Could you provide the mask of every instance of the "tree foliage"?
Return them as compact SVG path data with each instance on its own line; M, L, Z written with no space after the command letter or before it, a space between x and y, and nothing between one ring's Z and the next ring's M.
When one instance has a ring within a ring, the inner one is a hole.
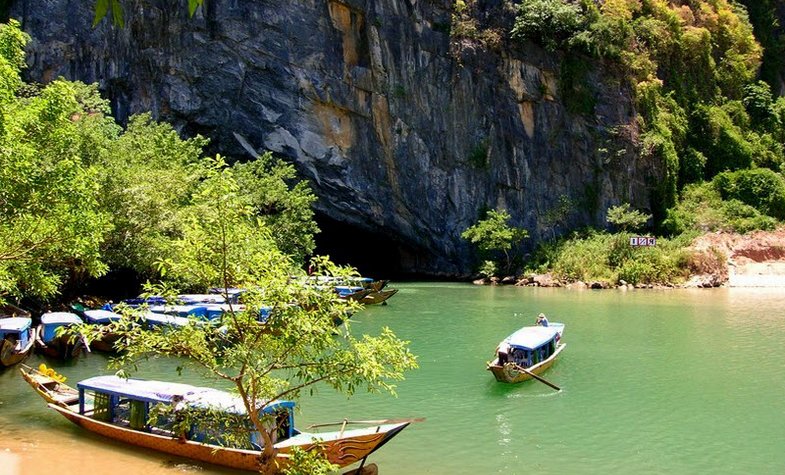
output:
M0 25L0 80L3 89L0 95L0 298L28 296L52 297L66 280L84 275L101 276L107 269L100 256L100 246L106 233L111 227L109 216L98 205L99 188L95 180L97 170L82 161L78 153L85 140L83 133L86 111L82 96L84 85L56 80L29 96L21 97L16 94L23 89L18 70L23 64L23 47L28 38L19 29L19 24L13 21L6 25Z
M215 183L216 165L201 155L207 140L199 136L183 140L170 125L155 122L148 113L132 116L124 130L112 119L108 102L101 97L96 86L58 79L45 86L25 85L20 78L20 68L24 66L24 43L28 40L15 21L0 27L0 228L0 296L51 298L66 286L77 286L87 278L100 276L109 270L130 269L146 279L160 278L161 261L177 253L196 252L187 248L185 231L193 221L208 222L212 218L204 208L211 197L199 188ZM266 153L257 161L220 168L234 180L231 204L251 213L266 225L265 235L284 253L302 265L315 248L313 234L318 232L311 207L315 199L306 182L296 180L294 168ZM200 275L200 266L178 269L178 286L199 289L210 276Z
M652 216L645 214L638 210L633 209L629 203L625 203L621 205L610 207L607 211L607 222L614 225L623 232L631 231L635 231L641 228Z
M95 12L93 22L93 27L97 26L104 18L111 17L112 24L120 27L124 27L125 19L123 4L128 2L123 0L96 0L95 7ZM190 16L194 15L198 7L204 3L204 0L188 0L188 12Z
M475 224L464 231L461 235L461 237L476 245L481 251L490 252L501 251L505 257L505 270L510 272L512 264L512 258L511 251L524 239L528 237L528 232L526 229L514 227L508 224L511 217L506 210L489 210L485 218L481 219Z
M123 319L113 324L112 330L120 335L124 343L123 352L112 364L126 373L135 370L145 359L163 357L183 357L184 365L220 380L242 398L252 427L259 431L264 441L263 458L265 473L279 473L280 468L275 465L274 433L277 429L273 416L264 416L259 410L275 399L295 399L304 391L326 386L350 395L358 391L395 393L395 381L403 379L404 372L417 367L416 358L408 349L408 343L399 339L387 327L377 336L354 337L348 325L336 328L335 324L357 309L357 303L339 298L332 288L308 285L295 261L279 251L265 223L255 215L253 207L240 190L232 168L217 157L211 161L206 178L198 184L195 194L195 204L185 220L182 235L173 245L175 251L159 263L165 283L148 288L154 294L172 296L177 285L183 281L222 288L241 287L249 290L242 296L242 304L224 314L219 327L194 320L186 327L146 330L140 313L126 309ZM202 414L204 424L220 429L222 443L247 448L248 431L224 431L227 421L214 414ZM315 275L336 277L353 275L353 269L334 266L326 257L313 260ZM73 331L88 333L90 339L100 337L102 330L83 325ZM268 318L261 322L259 317L262 307L270 309Z

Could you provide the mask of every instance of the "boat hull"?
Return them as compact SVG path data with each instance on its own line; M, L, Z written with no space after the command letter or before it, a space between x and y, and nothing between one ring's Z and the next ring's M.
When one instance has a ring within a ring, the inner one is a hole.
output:
M361 301L364 304L378 304L383 303L398 292L398 289L390 289L388 290L374 291L364 297Z
M48 403L66 408L70 405L77 404L79 399L78 391L64 384L54 380L50 377L26 365L23 365L27 370L20 368L20 372L27 383Z
M87 430L106 437L133 445L217 465L238 469L258 472L261 467L261 452L223 447L121 427L84 416L66 407L50 403L47 405L58 412L73 423ZM408 423L397 424L389 431L351 435L352 431L347 431L346 436L333 440L323 440L322 450L329 461L341 467L345 467L366 457L403 429ZM288 453L294 446L308 451L315 443L304 443L278 446L278 469L283 470L288 464Z
M532 379L531 375L516 369L513 365L509 363L502 365L498 363L497 359L487 364L487 369L493 373L497 381L509 383L518 383ZM551 367L560 353L566 346L566 344L559 344L554 352L550 357L543 361L525 369L534 374L539 375Z
M17 350L15 344L5 339L0 340L0 366L10 367L19 363L28 357L34 347L36 335L36 330L31 327L28 339L28 343L24 348Z
M37 335L35 351L46 356L65 360L79 356L84 346L83 340L79 339L74 342L69 342L69 337L65 336L58 336L48 342L44 342L41 338L43 334L43 329L40 325L37 331Z

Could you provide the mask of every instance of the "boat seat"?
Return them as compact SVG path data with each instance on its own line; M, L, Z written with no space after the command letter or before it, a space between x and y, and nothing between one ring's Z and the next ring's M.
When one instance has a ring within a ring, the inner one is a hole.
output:
M58 401L68 406L73 405L79 402L79 395L75 395L70 397L59 399L58 400Z

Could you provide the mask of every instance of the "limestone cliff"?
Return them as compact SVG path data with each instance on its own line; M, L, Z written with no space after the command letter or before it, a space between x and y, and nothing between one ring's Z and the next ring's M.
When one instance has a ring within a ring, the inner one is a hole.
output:
M105 22L92 30L93 2L15 0L10 12L33 38L29 48L29 79L46 82L58 76L100 84L121 121L132 113L150 110L159 118L174 123L183 133L208 135L217 151L247 160L246 148L269 149L294 162L319 195L318 211L344 226L347 237L353 228L389 238L389 244L378 252L394 257L400 271L446 276L468 275L475 264L471 249L459 234L476 221L483 209L501 207L511 212L514 225L527 227L532 237L524 246L586 224L603 225L607 206L630 200L637 208L651 208L652 190L661 175L661 164L644 162L635 151L636 124L629 91L607 66L596 64L577 80L591 96L593 112L571 112L565 100L563 58L533 45L514 45L507 39L497 48L471 39L450 37L451 0L295 0L284 3L261 0L210 0L190 19L184 6L170 0L128 1L125 29L113 28ZM487 1L499 25L511 24L513 12L501 1Z

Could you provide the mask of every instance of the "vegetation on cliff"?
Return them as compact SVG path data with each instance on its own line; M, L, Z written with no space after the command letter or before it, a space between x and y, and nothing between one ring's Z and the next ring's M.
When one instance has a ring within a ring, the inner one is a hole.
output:
M593 93L575 81L576 72L594 67L616 68L634 93L639 133L635 151L645 159L655 161L666 176L653 190L651 231L674 239L659 239L657 249L630 249L626 234L611 235L601 231L583 231L541 246L530 262L529 271L549 269L564 279L671 283L696 270L695 260L682 250L697 233L718 230L744 232L756 229L770 229L785 218L782 211L785 182L785 98L773 96L771 87L782 64L781 52L785 43L776 23L773 2L747 2L756 25L754 29L745 7L729 0L696 1L636 0L575 1L561 0L523 0L518 7L510 41L533 41L562 57L562 100L571 113L593 114Z

